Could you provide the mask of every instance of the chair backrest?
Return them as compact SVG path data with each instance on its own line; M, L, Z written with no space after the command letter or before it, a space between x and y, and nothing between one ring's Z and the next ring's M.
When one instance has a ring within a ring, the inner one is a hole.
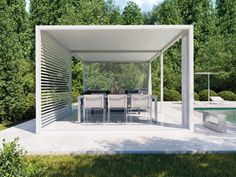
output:
M108 95L108 108L125 108L126 110L127 106L127 95L123 94L113 95L115 94L112 94Z
M152 99L151 95L147 94L132 94L131 97L131 108L147 108L151 107L152 103Z
M94 95L84 95L84 106L85 110L87 108L104 108L104 95L102 94L98 95L98 94Z

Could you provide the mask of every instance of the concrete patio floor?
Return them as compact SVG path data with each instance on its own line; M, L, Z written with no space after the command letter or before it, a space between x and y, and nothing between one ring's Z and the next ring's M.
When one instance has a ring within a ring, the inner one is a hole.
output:
M12 140L16 137L19 137L19 143L27 150L29 154L69 154L74 153L78 154L89 153L161 153L212 152L223 152L236 151L236 126L229 124L227 133L218 133L210 130L202 126L202 122L201 113L195 111L194 120L195 126L193 134L187 129L179 128L172 125L178 125L181 119L181 103L166 102L163 107L164 107L162 121L166 122L161 125L147 124L140 124L136 123L130 124L79 124L72 121L58 121L43 129L40 134L35 134L35 119L4 130L0 132L0 140L5 138L8 142ZM77 115L75 111L73 115Z

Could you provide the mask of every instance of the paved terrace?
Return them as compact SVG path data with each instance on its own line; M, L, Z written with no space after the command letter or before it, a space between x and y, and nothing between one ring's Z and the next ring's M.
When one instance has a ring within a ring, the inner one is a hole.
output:
M41 134L35 134L35 119L26 122L0 132L0 141L4 138L8 141L12 140L16 137L20 138L19 142L28 152L30 154L64 154L77 153L81 154L86 153L160 153L211 152L221 152L236 151L236 127L233 125L228 125L228 133L219 133L209 130L202 126L202 114L198 112L195 112L194 120L195 126L194 134L187 129L178 128L181 120L181 103L165 102L163 107L164 109L161 121L165 122L160 125L146 124L140 124L136 123L130 124L78 124L73 121L76 117L76 109L74 109L73 115L68 117L64 120L58 121L44 128ZM223 105L215 105L216 107Z

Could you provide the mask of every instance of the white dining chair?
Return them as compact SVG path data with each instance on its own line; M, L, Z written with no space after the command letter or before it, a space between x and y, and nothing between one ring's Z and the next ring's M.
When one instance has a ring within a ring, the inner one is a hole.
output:
M128 111L130 114L130 112L132 113L134 109L135 110L139 110L137 111L144 110L148 113L149 110L149 119L151 123L152 113L152 96L148 94L131 94L131 103ZM133 118L132 114L131 116L131 123L133 119Z
M85 122L86 120L86 112L88 113L87 120L89 119L89 114L88 110L99 109L103 110L103 122L105 122L105 110L104 95L102 94L97 94L95 95L84 95L83 111L83 115Z
M108 122L110 122L110 117L112 108L113 109L124 109L124 116L126 123L127 121L127 95L123 94L111 94L109 95L108 96Z

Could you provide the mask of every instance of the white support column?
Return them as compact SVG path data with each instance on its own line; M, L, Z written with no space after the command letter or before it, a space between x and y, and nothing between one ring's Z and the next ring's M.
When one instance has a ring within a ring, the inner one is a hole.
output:
M152 79L151 66L151 62L149 62L149 66L148 75L148 94L152 95Z
M208 101L210 104L210 73L208 73Z
M69 87L68 86L69 100L69 110L71 114L72 112L72 101L73 103L72 98L72 57L71 57L68 59L69 61L68 65L69 69L69 74L68 85Z
M86 90L86 89L85 82L86 84L85 79L85 63L83 61L83 92L87 91Z
M40 30L36 27L35 32L36 30L36 38L35 42L36 48L35 47L36 55L36 88L36 133L39 134L41 129L41 34Z
M161 104L163 104L164 98L163 94L164 96L164 89L163 91L164 87L164 79L163 81L164 77L163 60L163 52L160 57L160 98Z
M194 58L193 51L194 53L193 42L193 26L191 26L191 27L182 38L182 126L190 129L191 132L193 132L193 120L192 122L193 114L193 106L194 96L193 98L194 90Z
M163 78L164 80L164 76L163 61L163 53L161 53L160 60L160 107L159 111L160 110L159 112L160 122L163 122L163 109L164 95L163 97L164 93L164 89L163 91L164 87L164 82Z

